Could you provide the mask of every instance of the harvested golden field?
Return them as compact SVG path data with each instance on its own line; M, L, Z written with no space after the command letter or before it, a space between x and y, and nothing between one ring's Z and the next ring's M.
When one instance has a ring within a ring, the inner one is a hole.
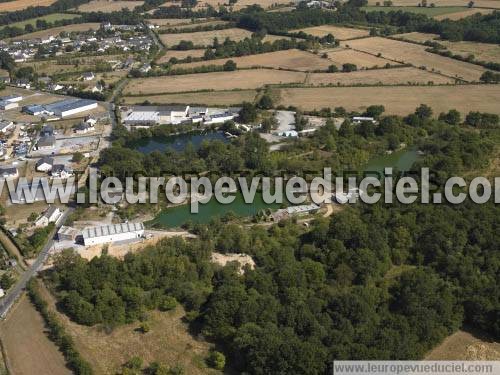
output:
M163 26L171 26L182 25L193 24L191 20L189 19L147 19L148 23L162 27Z
M81 24L73 24L64 26L56 27L27 34L26 34L12 38L12 40L29 39L42 38L50 36L54 36L59 35L62 31L69 32L81 32L91 30L95 30L99 29L100 25L99 23L83 23Z
M414 32L409 32L411 33L406 33L393 35L393 37L410 41L421 43L431 40L439 39L439 35L437 34L428 33Z
M425 67L430 71L438 72L451 77L462 79L469 82L473 82L478 81L485 69L477 65L472 64L448 58L425 51L425 46L388 39L380 37L372 37L340 43L354 49L370 53L374 55L381 54L381 57L397 61L403 63L409 63L417 67Z
M216 20L209 20L211 21L202 22L198 22L186 24L176 25L171 25L163 26L159 29L178 29L176 30L189 29L199 27L212 26L225 25L229 23L228 21Z
M254 102L257 92L254 90L241 90L237 91L226 91L206 92L179 94L150 95L139 97L124 97L125 104L140 104L147 100L151 103L164 104L197 104L211 106L218 106L237 105L246 102Z
M173 367L181 364L186 374L220 374L220 372L207 368L204 362L209 353L210 345L206 342L195 338L189 334L187 325L181 321L186 312L179 306L175 310L168 312L151 311L147 313L150 330L146 335L139 330L140 323L138 322L118 327L108 334L101 327L90 327L77 324L71 321L63 314L56 312L59 321L63 323L67 332L73 339L78 351L84 359L91 363L95 374L100 375L121 373L121 366L135 355L142 358L146 367L152 362L157 361L164 365ZM40 292L48 303L50 310L55 311L54 298L45 287L40 287Z
M381 84L384 85L410 84L426 84L430 82L434 84L441 84L454 83L453 79L412 67L403 67L401 68L365 70L347 73L313 73L309 74L305 84L308 84L317 86L322 85L332 85L349 86L366 84L371 85Z
M458 86L424 86L388 87L339 87L317 88L286 88L280 90L281 98L280 104L287 106L294 105L306 110L319 109L326 107L344 106L349 111L361 111L373 104L381 104L385 106L387 113L392 114L406 115L414 111L417 106L423 103L431 106L436 114L455 108L464 114L473 111L487 112L500 114L500 85L460 85Z
M500 63L500 45L487 43L471 42L466 41L454 42L439 39L439 35L427 33L412 32L410 33L400 34L394 35L394 37L417 42L422 43L428 40L434 40L443 45L454 54L458 54L466 57L472 54L475 56L476 60L490 62L495 62Z
M80 6L76 9L81 12L102 12L106 13L108 12L119 11L124 8L131 10L138 6L143 5L144 1L116 1L98 0L94 0Z
M446 14L438 15L433 17L434 19L439 20L449 19L452 20L457 20L468 17L477 13L485 14L489 14L493 12L494 10L495 9L473 8L472 9L468 9L463 11Z
M500 45L497 44L481 43L462 41L461 42L439 41L443 45L454 54L458 54L463 56L474 55L476 60L489 62L493 62L500 63Z
M183 51L171 50L167 51L165 55L164 55L159 59L158 59L157 63L167 63L170 59L174 57L180 60L184 59L190 56L194 58L203 57L206 50L202 49L195 49L193 50L187 50Z
M293 3L289 0L238 0L232 7L237 10L244 8L250 5L258 4L265 9L270 7L276 4L288 4ZM201 8L206 7L209 5L213 6L216 9L223 5L228 6L229 1L223 0L200 0L195 8Z
M239 68L261 67L278 69L279 68L303 71L322 70L326 70L331 63L328 59L324 59L310 52L293 49L292 50L280 51L246 56L195 62L177 65L183 68L191 68L206 65L222 65L229 60L233 60Z
M352 28L335 26L331 25L321 25L323 26L318 26L306 28L301 29L291 30L291 32L303 32L314 36L321 37L331 34L338 40L346 40L363 37L369 35L369 30Z
M57 0L17 0L15 1L11 1L3 3L0 3L0 12L10 12L24 9L31 6L49 6Z
M64 358L62 354L55 345L55 344L48 339L44 322L41 316L30 302L28 297L24 295L20 300L12 309L6 319L0 323L0 335L5 352L9 368L12 374L63 375L73 374L66 366Z
M492 360L500 360L500 343L493 340L489 337L485 337L485 334L472 331L470 332L460 330L449 336L438 346L431 351L425 356L425 360L477 360L481 361Z
M227 72L218 72L157 77L134 79L130 80L124 91L124 96L132 94L135 95L168 93L197 91L204 90L215 90L220 91L236 89L256 89L268 84L303 83L306 75L305 73L266 69L252 69Z
M173 34L161 34L160 37L162 41L167 47L176 45L182 40L191 41L197 46L205 46L212 45L214 38L218 38L219 42L223 42L226 38L230 38L231 40L238 41L251 36L251 32L237 28L231 28L229 29L217 30L205 32L181 33Z
M294 4L294 2L290 0L238 0L234 7L237 10L242 9L248 6L256 4L261 6L262 8L266 9L271 7L277 4L283 5Z
M458 0L436 0L432 1L437 7L452 6L467 6L468 1ZM484 8L493 8L500 9L500 0L477 0L473 2L475 7ZM393 0L393 6L418 6L419 3L421 3L421 0ZM377 2L381 2L378 0L368 0L369 5L376 5Z
M267 34L262 40L264 42L271 42L271 43L277 40L283 40L281 39L291 40L292 38L286 36L282 36L276 35Z
M343 64L350 63L355 64L358 68L364 68L383 67L388 63L392 65L399 65L398 63L374 56L368 53L357 51L350 49L335 48L337 49L325 50L320 50L319 54L327 53L329 61L330 59L337 67L341 68Z

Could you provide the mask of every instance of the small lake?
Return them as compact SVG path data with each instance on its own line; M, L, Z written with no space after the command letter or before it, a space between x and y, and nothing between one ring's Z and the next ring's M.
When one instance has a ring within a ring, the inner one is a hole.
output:
M400 172L405 172L409 171L417 159L418 158L418 154L416 150L409 149L407 150L402 150L394 152L393 153L375 157L368 161L363 170L366 172L376 172L382 174L385 168L391 167L398 170Z
M188 222L203 224L209 223L212 218L221 217L230 212L241 217L249 217L253 216L263 209L269 208L276 209L282 205L276 203L267 205L263 200L261 193L256 192L254 202L247 204L244 200L242 193L236 193L234 201L229 204L221 204L213 197L207 204L199 204L199 213L191 213L189 204L181 205L164 210L150 222L147 225L158 225L162 227L179 227Z
M203 141L219 140L225 142L229 142L222 132L216 131L211 131L209 132L191 132L158 138L149 138L138 141L131 145L130 147L144 154L148 154L154 151L158 151L163 152L170 148L176 151L183 151L190 142L196 150L201 146Z
M199 213L190 213L190 205L182 205L166 209L161 212L152 220L147 223L151 226L157 225L157 226L170 228L179 227L188 222L204 224L208 223L212 218L221 217L230 212L241 217L250 217L256 214L263 209L269 208L276 209L280 207L280 204L274 204L268 205L263 201L261 193L256 192L254 203L246 204L241 193L237 193L234 201L230 204L222 204L218 202L213 198L206 204L199 204ZM187 144L192 143L195 148L200 147L201 143L206 140L220 140L228 143L222 132L192 133L175 135L159 139L155 139L151 138L137 143L134 148L143 153L149 153L157 150L161 152L169 148L179 151L184 150ZM402 172L408 171L417 159L418 155L416 150L407 149L395 152L386 155L378 156L368 161L363 170L367 172L372 172L383 173L386 167L391 167Z

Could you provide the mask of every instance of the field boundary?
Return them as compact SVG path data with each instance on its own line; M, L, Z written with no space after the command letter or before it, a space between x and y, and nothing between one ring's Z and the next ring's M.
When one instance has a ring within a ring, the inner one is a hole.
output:
M419 69L421 68L419 67L414 65L413 63L409 62L398 61L398 60L388 58L383 55L379 56L376 54L365 51L359 50L355 48L352 47L348 47L354 51L358 52L362 52L370 55L376 57L383 58L389 61L396 62L402 64L408 64L413 67ZM474 84L474 82L470 82L464 79L451 76L443 73L439 71L439 72L426 69L425 70L425 71L436 74L440 75L447 78L453 79L457 82L468 84Z
M5 350L4 344L2 339L0 337L0 350L2 357L2 359L3 363L8 375L13 374L9 359Z
M44 300L38 289L40 286L38 280L33 278L27 283L27 293L31 303L40 314L50 332L47 336L59 349L63 354L67 365L73 372L77 373L94 374L90 363L84 360L77 350L73 340L67 333L63 324L61 324L55 312L50 310L48 302Z

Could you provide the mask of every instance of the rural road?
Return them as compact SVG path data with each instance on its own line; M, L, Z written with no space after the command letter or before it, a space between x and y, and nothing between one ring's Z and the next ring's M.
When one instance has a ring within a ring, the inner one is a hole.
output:
M30 279L37 274L49 256L50 250L54 243L54 238L51 238L46 244L31 267L28 268L22 275L16 284L0 302L0 318L4 318L14 303L22 293ZM65 222L68 216L75 209L68 207L63 214L56 226L56 232Z

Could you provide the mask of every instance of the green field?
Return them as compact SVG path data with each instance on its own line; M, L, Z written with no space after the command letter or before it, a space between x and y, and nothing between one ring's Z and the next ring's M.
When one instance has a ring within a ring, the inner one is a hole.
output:
M459 12L464 11L468 9L467 7L454 6L444 7L422 7L410 6L406 7L402 6L392 6L388 7L380 6L366 6L361 8L363 10L368 12L379 11L389 12L392 11L401 11L413 13L426 15L430 17Z
M34 26L36 25L36 21L39 20L44 20L48 22L53 22L57 20L72 19L79 17L81 16L77 14L76 14L54 13L56 14L52 14L40 17L27 20L14 23L8 25L8 26L13 27L18 27L22 29L24 29L25 25L30 24Z

